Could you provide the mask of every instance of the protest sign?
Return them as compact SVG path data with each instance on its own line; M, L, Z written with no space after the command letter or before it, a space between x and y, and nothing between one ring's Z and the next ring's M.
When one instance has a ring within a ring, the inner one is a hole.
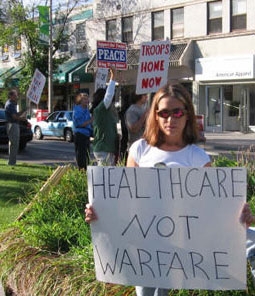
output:
M118 284L179 289L235 290L246 289L246 262L245 249L246 229L239 221L240 212L246 199L246 168L137 168L115 167L97 167L89 166L88 171L88 183L89 201L93 206L98 217L91 225L96 273L97 280Z
M139 64L137 80L136 89L136 94L142 94L156 92L160 87L164 86L167 82L170 52L170 41L154 41L152 42L148 42L142 43L140 50Z
M106 88L106 84L108 73L108 69L106 68L98 68L96 73L95 86L95 91L99 88Z
M102 68L108 68L113 65L116 69L121 70L126 70L127 68L127 44L125 43L120 43L109 41L97 41L97 67Z
M36 104L38 104L41 97L42 92L46 81L46 77L37 69L36 69L33 76L32 81L27 92L27 98Z

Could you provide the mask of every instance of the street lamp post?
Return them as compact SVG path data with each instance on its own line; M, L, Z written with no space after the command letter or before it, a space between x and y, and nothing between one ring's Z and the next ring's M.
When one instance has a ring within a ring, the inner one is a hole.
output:
M53 81L52 68L52 48L53 44L52 39L52 0L50 0L49 13L49 43L48 62L48 112L51 113L52 111L52 107L53 89L53 84L52 79Z

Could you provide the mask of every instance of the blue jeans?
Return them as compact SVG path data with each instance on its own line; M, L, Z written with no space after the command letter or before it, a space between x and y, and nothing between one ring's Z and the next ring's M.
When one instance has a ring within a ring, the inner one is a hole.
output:
M165 289L157 288L144 287L136 286L136 295L139 296L167 296L169 291L170 290Z

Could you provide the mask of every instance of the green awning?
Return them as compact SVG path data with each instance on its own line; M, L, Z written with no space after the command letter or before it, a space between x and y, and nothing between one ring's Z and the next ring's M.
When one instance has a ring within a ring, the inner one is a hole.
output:
M7 79L11 79L10 84L11 87L16 86L17 86L18 82L18 78L16 74L17 74L21 71L22 67L20 66L16 66L18 67L5 68L1 68L0 71L0 88L3 88L5 86L5 82Z
M85 66L88 61L88 59L84 58L82 59L70 60L60 65L59 66L57 72L53 73L53 79L55 82L64 83L69 83L78 82L74 80L73 72L74 73L77 69L78 73L76 77L76 79L90 79L90 75L85 75L89 73L85 73ZM83 70L84 71L84 75L83 76L79 76L79 72L81 75ZM86 81L89 82L91 81Z
M79 67L73 71L69 73L68 78L69 82L74 83L91 82L93 82L93 75L91 73L87 73L85 72L85 68L88 62L87 60L87 62L83 64Z

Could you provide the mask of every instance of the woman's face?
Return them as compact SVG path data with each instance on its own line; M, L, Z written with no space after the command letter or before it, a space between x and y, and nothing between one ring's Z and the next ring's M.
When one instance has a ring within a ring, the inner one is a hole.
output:
M169 136L182 137L183 131L186 125L186 124L188 117L187 112L183 103L180 101L174 98L163 98L159 101L158 106L158 108L156 116L156 119L158 122L160 130L167 136Z

